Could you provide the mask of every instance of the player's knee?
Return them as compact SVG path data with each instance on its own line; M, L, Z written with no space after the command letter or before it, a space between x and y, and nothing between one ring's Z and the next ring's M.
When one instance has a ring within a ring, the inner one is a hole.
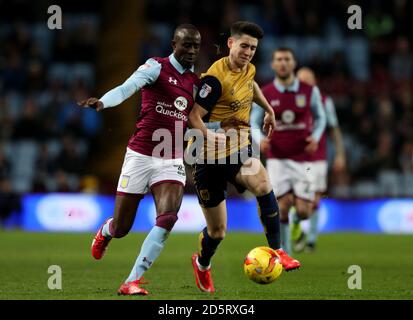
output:
M253 192L257 197L261 197L268 194L272 191L272 187L268 180L264 179L263 179L258 182L253 191Z
M178 219L177 213L175 212L167 212L165 213L159 214L156 219L156 226L166 229L167 231L171 231L174 225Z
M226 234L226 230L225 226L218 226L220 227L212 228L208 228L208 232L211 238L215 239L216 240L222 241L224 239Z
M296 212L299 218L302 220L308 219L310 217L312 210L312 204L309 204L305 206L297 206L296 208Z

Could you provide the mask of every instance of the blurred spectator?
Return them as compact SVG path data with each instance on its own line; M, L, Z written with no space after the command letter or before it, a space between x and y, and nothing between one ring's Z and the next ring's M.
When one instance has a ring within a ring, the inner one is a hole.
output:
M0 226L3 226L6 219L10 217L12 213L20 214L21 210L21 200L19 195L13 191L10 181L7 179L0 179Z
M401 152L398 158L399 164L404 174L413 174L413 140L409 140L411 141L407 141L402 145Z
M56 162L50 153L47 144L41 144L39 152L36 161L36 170L33 183L33 191L38 193L43 192L47 192L48 188L47 187L47 182L52 176L55 172L57 168Z
M24 107L22 117L15 123L13 137L15 140L24 139L42 140L44 137L44 133L43 128L40 121L38 113L38 108L35 102L32 98L27 98Z
M9 177L10 175L10 163L6 157L0 145L0 179L5 179Z
M389 72L393 80L407 80L413 78L413 55L410 50L410 45L408 39L405 37L399 37L396 42L395 50L392 54L390 58L389 68Z
M58 169L66 173L75 174L79 175L84 173L84 165L82 157L80 155L78 150L77 150L75 142L71 136L65 135L61 141L62 148L59 154L56 159L56 165Z
M369 179L375 178L378 172L382 170L394 170L398 169L398 163L393 155L395 150L393 144L393 139L392 134L388 131L378 133L377 141L377 145L376 149L373 154L370 154L364 158L361 164L358 169L355 173L358 178L362 178Z

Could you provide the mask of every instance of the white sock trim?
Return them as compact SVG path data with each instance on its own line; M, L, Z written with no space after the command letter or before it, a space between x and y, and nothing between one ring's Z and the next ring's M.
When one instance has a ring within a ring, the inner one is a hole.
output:
M210 269L211 267L211 263L206 267L201 265L198 260L198 256L196 260L196 261L198 268L202 271L206 271Z

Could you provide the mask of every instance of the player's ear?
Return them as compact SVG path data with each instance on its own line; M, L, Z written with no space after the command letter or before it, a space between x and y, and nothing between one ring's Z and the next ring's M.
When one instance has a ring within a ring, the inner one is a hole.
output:
M295 70L297 66L297 63L294 57L292 60L293 68L293 70Z
M227 45L229 49L231 49L235 40L233 37L229 37L227 41Z
M176 41L175 40L171 40L171 45L174 51L176 48Z

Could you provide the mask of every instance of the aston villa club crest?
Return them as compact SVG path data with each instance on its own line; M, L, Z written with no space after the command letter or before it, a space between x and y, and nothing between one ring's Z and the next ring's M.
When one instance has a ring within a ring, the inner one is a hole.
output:
M303 94L297 94L295 97L296 106L302 108L306 106L306 96Z
M212 91L212 87L205 83L204 83L201 88L200 93L199 91L199 96L202 98L206 98L211 91Z
M182 111L186 109L188 103L186 98L182 96L180 96L176 98L174 102L174 106L180 111Z

